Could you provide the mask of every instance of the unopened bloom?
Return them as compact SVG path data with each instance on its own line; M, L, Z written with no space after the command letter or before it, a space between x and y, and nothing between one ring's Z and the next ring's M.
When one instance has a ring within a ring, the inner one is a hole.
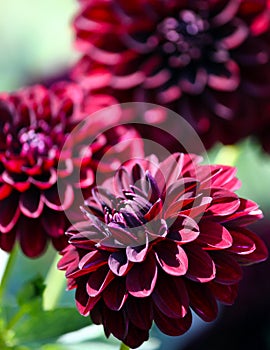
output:
M245 226L262 218L262 214L255 202L238 197L234 191L239 188L239 182L235 175L237 169L227 166L218 165L208 166L199 164L200 158L194 155L177 153L170 156L160 163L154 156L147 159L134 161L121 168L114 177L106 180L102 186L95 187L82 209L86 220L73 225L68 231L69 246L64 249L58 266L60 270L65 270L69 289L76 289L75 295L77 308L82 315L90 315L94 323L103 324L106 336L112 334L132 348L136 348L148 339L153 320L161 331L168 335L176 336L185 333L191 325L192 319L191 308L205 321L215 320L218 310L217 301L227 304L232 304L236 298L238 283L242 276L241 265L246 265L265 260L267 256L267 250L260 238Z

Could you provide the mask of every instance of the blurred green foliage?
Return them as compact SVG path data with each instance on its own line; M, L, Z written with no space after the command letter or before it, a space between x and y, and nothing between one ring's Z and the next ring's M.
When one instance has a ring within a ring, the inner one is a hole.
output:
M76 11L77 5L76 0L48 0L44 1L30 0L9 0L0 2L0 91L10 91L18 88L32 80L37 76L45 76L61 70L69 65L74 59L76 55L72 47L72 32L70 22Z

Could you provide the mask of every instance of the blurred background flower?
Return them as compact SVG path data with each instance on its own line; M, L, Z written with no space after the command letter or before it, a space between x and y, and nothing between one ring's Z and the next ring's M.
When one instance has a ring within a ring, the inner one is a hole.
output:
M270 14L266 1L235 0L227 1L222 0L212 1L137 0L130 3L120 0L80 1L80 9L74 21L74 27L76 34L76 48L83 53L73 72L73 77L91 90L104 89L111 92L122 102L137 101L152 102L172 109L184 117L197 131L208 149L218 140L225 144L232 144L253 133L260 128L268 117L264 110L269 103L270 93L270 59L269 26Z

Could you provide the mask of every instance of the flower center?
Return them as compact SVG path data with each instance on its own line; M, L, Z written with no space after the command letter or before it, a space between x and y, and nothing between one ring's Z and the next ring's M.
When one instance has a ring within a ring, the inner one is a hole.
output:
M126 222L121 212L120 214L118 211L112 210L110 208L106 207L104 209L104 217L106 224L108 224L112 222L120 224L126 225Z
M182 67L188 65L193 60L198 60L202 58L204 48L211 42L210 36L207 32L208 28L208 23L202 17L190 10L180 11L178 19L170 16L160 23L158 27L159 36L161 41L162 49L166 56L169 56L169 64L173 67Z
M50 151L52 148L52 141L50 137L46 135L41 131L36 131L32 129L30 130L24 130L21 134L19 138L22 147L21 152L22 155L30 155L30 154L36 157L41 156L49 156Z

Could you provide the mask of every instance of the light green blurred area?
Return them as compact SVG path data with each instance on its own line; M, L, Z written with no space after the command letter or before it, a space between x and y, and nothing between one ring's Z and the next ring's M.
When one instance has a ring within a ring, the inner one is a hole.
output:
M0 91L8 91L16 89L37 77L49 75L62 70L74 61L76 54L72 47L72 39L71 20L76 11L77 5L76 0L48 0L44 1L40 0L0 0Z
M250 199L258 203L263 212L265 217L269 220L270 216L270 156L262 150L256 140L249 138L236 145L230 146L217 145L207 153L208 157L209 163L214 163L235 166L237 169L237 176L241 182L241 187L237 192L239 196Z

